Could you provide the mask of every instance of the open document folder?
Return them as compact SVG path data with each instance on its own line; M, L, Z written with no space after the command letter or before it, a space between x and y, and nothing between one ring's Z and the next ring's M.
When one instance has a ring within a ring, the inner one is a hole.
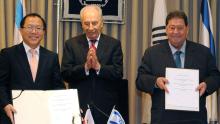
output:
M165 109L179 110L192 111L199 111L199 91L196 91L196 89L199 85L199 70L191 69L186 69L170 68L166 68L166 77L168 80L168 84L166 84L169 93L166 92L165 95Z
M13 105L16 109L17 113L14 114L15 124L81 124L81 120L79 104L77 90L75 89L71 89L67 90L51 90L47 91L31 90L23 90L25 91L18 90L14 90L12 91L13 101Z

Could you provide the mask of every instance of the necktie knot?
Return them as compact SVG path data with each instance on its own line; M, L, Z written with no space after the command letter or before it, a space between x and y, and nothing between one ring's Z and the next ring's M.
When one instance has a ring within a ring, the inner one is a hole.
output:
M182 52L180 51L176 51L174 55L175 55L175 63L177 68L181 68L182 67L181 62L181 60L180 56Z
M91 44L91 48L94 48L96 51L96 47L95 44L97 40L90 40Z
M176 56L180 56L182 52L183 51L176 51L175 54Z
M98 40L91 40L89 41L93 44L96 44L94 43Z
M36 50L34 49L30 49L29 52L30 52L32 57L36 55Z

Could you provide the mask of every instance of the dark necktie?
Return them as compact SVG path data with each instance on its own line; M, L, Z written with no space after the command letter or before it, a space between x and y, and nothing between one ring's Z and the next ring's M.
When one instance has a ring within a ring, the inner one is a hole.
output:
M181 65L181 61L180 56L182 52L180 51L176 51L174 55L175 55L175 63L177 68L181 68L182 66Z

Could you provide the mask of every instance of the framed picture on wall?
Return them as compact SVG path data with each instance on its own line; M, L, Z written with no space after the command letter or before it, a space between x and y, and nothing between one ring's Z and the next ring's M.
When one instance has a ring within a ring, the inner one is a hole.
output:
M123 19L125 6L125 0L62 0L62 19L63 21L67 20L72 21L79 21L80 19L80 10L86 5L91 4L95 4L99 5L102 9L103 13L104 22L109 23L123 23Z

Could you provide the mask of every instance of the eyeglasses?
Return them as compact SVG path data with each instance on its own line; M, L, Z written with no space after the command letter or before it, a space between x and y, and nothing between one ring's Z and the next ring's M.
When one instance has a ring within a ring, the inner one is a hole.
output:
M181 25L175 25L177 26L173 25L169 25L171 26L168 26L168 30L171 31L175 31L175 28L177 31L181 31L185 29L185 26Z
M38 27L32 26L28 26L26 27L22 27L28 32L32 32L34 30L39 33L40 32L41 32L45 29L42 27Z
M94 21L88 22L90 21L87 21L83 22L84 25L88 27L92 24L92 26L96 26L99 22L98 21Z

